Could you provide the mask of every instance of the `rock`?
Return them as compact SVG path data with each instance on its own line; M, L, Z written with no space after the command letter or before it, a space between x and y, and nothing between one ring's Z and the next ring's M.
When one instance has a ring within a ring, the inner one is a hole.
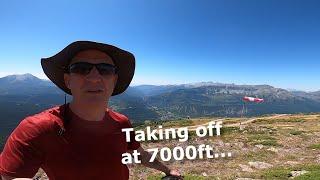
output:
M290 174L292 178L302 175L306 173L308 173L308 171L303 170L301 171L291 171Z
M220 140L217 142L217 146L222 147L225 145L222 140Z
M48 178L46 173L45 172L42 168L39 168L38 172L36 174L33 178L34 179L47 180L50 178Z
M286 162L285 163L285 164L293 166L298 164L298 162L294 161L288 161Z
M317 156L316 162L319 163L320 163L320 154L318 155Z
M266 150L274 152L278 153L279 150L273 147L271 147Z
M261 149L264 147L262 144L258 144L254 146L258 148Z
M246 165L240 164L239 165L242 171L247 172L254 172L254 170L250 167Z
M250 166L255 168L258 169L265 169L273 167L273 165L268 163L262 162L257 162L259 161L255 162L249 162L249 164Z
M235 143L235 147L236 146L240 148L243 148L244 144L243 142L239 142Z
M208 176L206 172L204 172L203 171L202 176L207 177Z

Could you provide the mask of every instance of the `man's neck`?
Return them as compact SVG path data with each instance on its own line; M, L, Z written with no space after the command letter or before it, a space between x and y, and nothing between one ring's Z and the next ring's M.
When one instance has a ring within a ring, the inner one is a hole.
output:
M71 101L69 106L73 113L74 113L81 118L85 120L92 121L99 121L103 119L105 115L105 112L107 107L107 103L98 105L85 105L80 103L74 102L76 101Z

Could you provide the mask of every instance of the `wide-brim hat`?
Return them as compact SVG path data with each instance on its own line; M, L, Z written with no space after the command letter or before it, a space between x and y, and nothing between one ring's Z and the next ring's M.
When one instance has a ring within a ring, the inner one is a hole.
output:
M134 55L127 51L121 49L117 47L110 45L96 42L88 41L77 41L70 44L61 51L55 55L51 57L47 58L42 58L41 63L43 70L47 77L55 84L66 93L71 95L70 89L65 85L64 78L65 69L67 68L72 58L79 52L84 50L93 49L99 50L109 55L112 59L117 69L118 78L115 87L113 91L112 96L119 94L125 91L128 87L133 78L135 67L135 60Z

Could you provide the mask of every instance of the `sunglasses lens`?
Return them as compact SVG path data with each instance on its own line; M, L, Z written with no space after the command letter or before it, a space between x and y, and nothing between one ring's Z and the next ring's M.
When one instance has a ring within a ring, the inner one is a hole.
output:
M70 64L69 71L70 73L74 73L78 74L85 75L89 74L93 67L94 66L96 67L100 75L112 75L117 73L117 70L115 66L110 64L104 63L97 64L93 64L85 62L78 62L80 63L75 63L71 65Z
M88 63L75 63L71 65L70 64L69 71L70 73L74 73L84 75L89 74L93 66L94 65L92 65Z
M96 67L101 75L111 75L116 74L116 67L110 64L106 64L102 63L104 64L97 64Z

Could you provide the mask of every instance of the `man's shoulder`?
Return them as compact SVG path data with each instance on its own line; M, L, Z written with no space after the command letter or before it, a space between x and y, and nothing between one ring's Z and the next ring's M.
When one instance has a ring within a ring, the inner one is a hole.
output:
M32 130L38 131L38 133L45 132L47 132L54 129L57 125L61 125L62 121L61 120L61 116L62 106L55 106L55 107L48 109L45 110L41 112L27 117L22 120L18 126L21 129L25 129L29 131Z
M107 111L110 117L114 120L120 122L127 122L129 121L128 117L122 114L111 109L107 109L109 110Z

